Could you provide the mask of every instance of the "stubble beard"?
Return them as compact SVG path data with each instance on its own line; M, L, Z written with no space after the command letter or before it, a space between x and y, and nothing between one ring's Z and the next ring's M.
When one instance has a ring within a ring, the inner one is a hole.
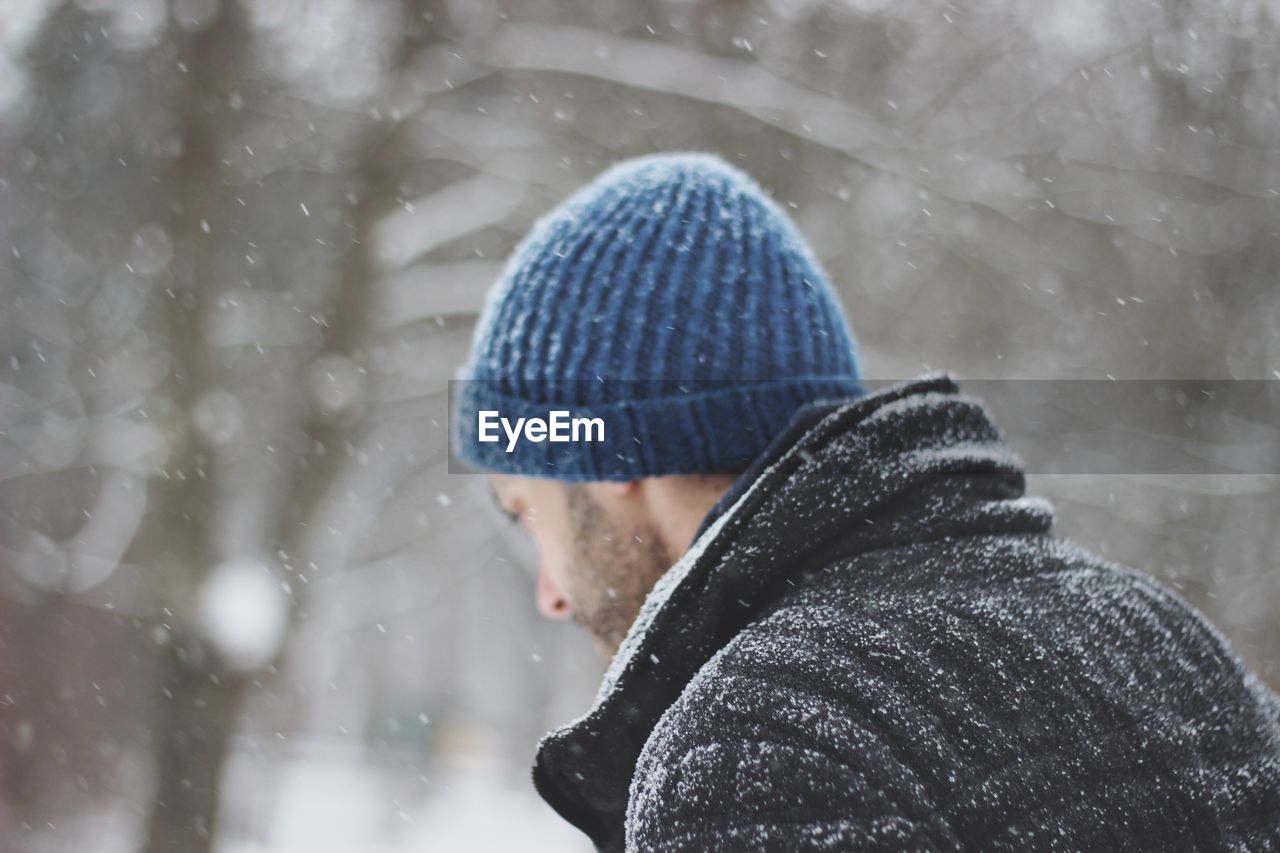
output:
M638 614L645 597L659 578L673 563L672 556L652 525L632 528L616 523L580 484L568 484L568 509L573 532L573 548L568 567L574 620L587 631L605 658L614 655Z

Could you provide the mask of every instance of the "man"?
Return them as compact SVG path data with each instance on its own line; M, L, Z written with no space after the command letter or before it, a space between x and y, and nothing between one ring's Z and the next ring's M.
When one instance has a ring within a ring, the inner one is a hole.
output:
M481 316L455 420L457 453L487 472L497 501L534 538L539 552L537 603L546 616L575 618L613 658L593 708L540 744L533 778L541 796L604 850L1175 850L1280 850L1280 701L1241 666L1221 636L1183 602L1140 574L1101 561L1051 534L1052 507L1025 494L1024 472L981 405L940 374L864 394L850 328L818 263L790 220L745 173L712 154L686 152L640 157L614 166L537 223L505 268ZM543 429L485 435L484 416L528 425L554 410L600 419L603 440L556 441Z

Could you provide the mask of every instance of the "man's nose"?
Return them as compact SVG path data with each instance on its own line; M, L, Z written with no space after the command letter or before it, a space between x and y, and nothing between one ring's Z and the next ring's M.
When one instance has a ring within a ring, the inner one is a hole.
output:
M548 573L540 568L538 572L536 584L536 601L538 609L543 616L550 619L561 619L568 618L572 612L568 602L556 588L549 578Z

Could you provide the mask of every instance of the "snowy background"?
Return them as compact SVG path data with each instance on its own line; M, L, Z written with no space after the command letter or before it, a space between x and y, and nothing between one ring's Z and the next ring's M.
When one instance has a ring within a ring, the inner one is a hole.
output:
M603 667L573 627L539 622L517 547L500 530L478 478L446 474L446 392L485 291L507 253L538 215L618 158L658 150L709 148L744 166L789 207L833 277L860 339L867 374L888 380L946 368L962 378L1280 380L1280 7L1268 0L1076 0L663 2L442 0L0 0L0 847L6 851L256 851L583 850L584 844L532 794L527 774L537 736L587 707ZM1206 612L1265 680L1280 686L1280 427L1268 420L1218 424L1218 443L1251 443L1245 471L1093 466L1031 477L1082 545L1166 579ZM1213 407L1196 398L1142 435L1171 436ZM1073 411L1082 431L1109 429L1106 406Z

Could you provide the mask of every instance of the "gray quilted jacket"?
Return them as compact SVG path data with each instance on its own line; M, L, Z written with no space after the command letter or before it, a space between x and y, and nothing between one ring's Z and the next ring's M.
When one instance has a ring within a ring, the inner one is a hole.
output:
M910 381L825 410L772 449L652 592L586 715L542 740L533 777L541 796L604 850L670 851L923 850L1280 850L1280 701L1246 671L1218 633L1184 602L1142 575L1097 559L1051 533L1052 508L1025 495L1023 471L979 402L963 395L949 376Z

